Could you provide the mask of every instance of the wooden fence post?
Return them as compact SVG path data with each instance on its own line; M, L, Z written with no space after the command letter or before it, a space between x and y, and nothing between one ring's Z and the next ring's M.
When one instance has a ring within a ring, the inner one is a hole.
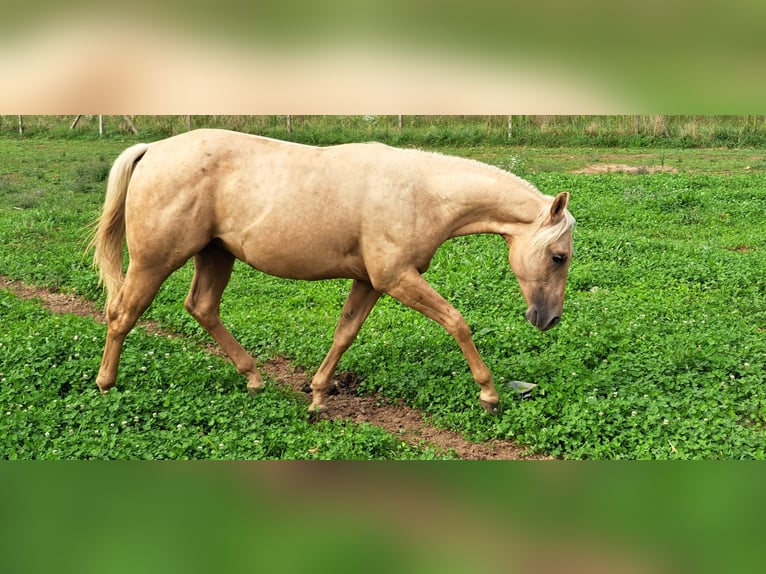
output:
M137 129L133 123L131 118L127 115L123 115L124 120L125 120L128 125L129 128L135 136L139 133Z
M656 118L658 123L659 123L662 128L664 137L668 138L670 135L663 115L657 115Z

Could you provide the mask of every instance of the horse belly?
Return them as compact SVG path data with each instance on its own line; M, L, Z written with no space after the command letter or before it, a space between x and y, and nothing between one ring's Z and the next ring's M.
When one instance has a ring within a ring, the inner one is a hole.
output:
M367 274L363 260L359 252L358 243L351 238L323 237L297 229L270 229L260 226L255 226L240 234L222 234L219 238L226 247L238 258L258 270L271 275L293 279L313 280L337 278L367 279Z

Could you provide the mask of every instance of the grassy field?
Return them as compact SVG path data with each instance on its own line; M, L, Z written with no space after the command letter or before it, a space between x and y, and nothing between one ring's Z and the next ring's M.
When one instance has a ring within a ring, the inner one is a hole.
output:
M493 371L505 407L501 417L491 418L477 404L478 391L453 340L439 327L388 298L381 300L339 367L364 376L363 389L416 407L436 423L478 441L509 437L537 452L570 459L766 458L766 299L763 213L766 207L766 155L760 149L602 148L538 148L482 143L454 145L446 142L436 149L479 159L519 173L550 194L566 189L572 193L571 209L578 222L563 322L558 328L541 335L523 320L524 303L508 265L504 243L494 236L468 237L451 241L439 250L426 278L465 314L484 358ZM117 391L100 396L94 386L105 329L93 320L48 313L37 304L0 291L0 409L0 456L14 458L434 458L434 451L412 447L378 428L338 421L307 424L304 399L273 385L266 393L251 400L233 367L200 349L208 337L181 306L192 274L188 265L168 280L146 316L184 337L172 340L139 331L128 337ZM110 161L137 137L63 139L6 137L0 138L0 275L104 301L82 249L88 223L98 214ZM313 283L279 281L238 264L222 305L223 320L258 360L282 354L309 371L317 367L327 349L349 284L344 281ZM616 164L671 167L678 172L571 174L575 168ZM505 384L516 379L539 384L530 397L521 399Z

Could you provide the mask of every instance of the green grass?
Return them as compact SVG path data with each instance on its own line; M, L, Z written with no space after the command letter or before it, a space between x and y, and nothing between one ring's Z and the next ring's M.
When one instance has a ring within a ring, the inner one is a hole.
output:
M501 417L490 417L478 406L478 393L455 342L441 328L388 298L382 298L339 367L364 376L363 388L423 410L435 422L478 441L510 437L533 450L566 458L633 459L766 459L766 288L764 283L766 176L758 165L759 150L652 150L650 159L631 150L555 150L482 145L442 149L517 170L547 193L569 190L578 224L563 321L555 330L540 334L523 320L524 303L508 265L505 244L495 236L467 237L451 241L439 250L426 278L464 313L501 392L504 409ZM192 274L188 265L169 279L146 315L187 338L173 341L138 332L128 338L117 391L101 397L93 385L105 329L86 319L54 316L4 293L0 302L3 348L14 352L0 354L0 404L9 417L0 427L3 451L19 457L106 458L431 457L370 426L336 422L312 426L305 423L305 402L273 385L264 395L250 400L234 367L195 349L209 338L181 306ZM102 200L104 168L131 140L72 141L0 139L0 273L104 301L82 249L85 225L97 215ZM283 353L311 372L323 360L349 282L289 282L238 265L221 307L225 324L259 360ZM567 175L566 170L628 154L626 163L674 165L682 173L647 175ZM516 379L539 384L529 398L521 399L505 384Z

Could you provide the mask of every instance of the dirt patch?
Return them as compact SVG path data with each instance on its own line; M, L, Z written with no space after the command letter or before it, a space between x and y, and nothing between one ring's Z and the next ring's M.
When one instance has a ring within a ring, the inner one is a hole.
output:
M410 444L417 445L429 445L443 453L454 452L459 458L474 460L544 459L549 457L525 454L525 449L507 440L495 440L485 443L474 443L466 440L457 433L435 427L428 422L420 412L405 405L399 401L393 402L376 394L365 396L358 394L360 380L353 372L338 373L334 378L336 393L329 397L328 404L332 419L347 419L357 423L364 422L381 427ZM89 318L105 323L103 311L95 303L73 295L33 286L0 276L0 289L8 290L22 298L41 300L43 306L55 313L62 314L67 313ZM261 371L278 384L283 385L297 393L303 393L311 378L300 367L294 367L286 358L278 357L267 361L261 365ZM153 322L142 321L138 323L149 331L167 336L181 336L170 332ZM204 346L206 351L219 356L226 356L217 345L211 343Z
M728 250L737 252L741 254L747 254L759 250L758 246L743 245L739 245L731 247L727 247Z
M90 317L105 323L103 312L94 302L79 298L74 295L57 292L32 286L20 281L14 281L0 275L0 289L7 289L21 298L30 299L40 299L45 307L55 313L61 314L66 313L84 317Z
M643 165L635 166L631 166L624 164L602 164L591 164L585 167L573 170L569 173L576 174L597 174L620 173L635 175L662 173L679 173L676 168L669 166L649 166Z
M498 460L527 458L542 459L550 457L534 455L526 455L523 448L510 441L494 440L487 443L474 443L466 440L456 433L430 425L420 412L405 405L399 400L393 402L376 394L365 396L358 393L360 379L353 372L343 372L335 375L333 380L335 389L327 401L332 418L348 419L358 423L365 422L384 428L389 432L414 445L427 444L445 453L451 450L462 459L481 460L494 459ZM301 369L290 364L287 359L278 357L264 363L261 368L264 373L296 392L306 392L311 377Z

